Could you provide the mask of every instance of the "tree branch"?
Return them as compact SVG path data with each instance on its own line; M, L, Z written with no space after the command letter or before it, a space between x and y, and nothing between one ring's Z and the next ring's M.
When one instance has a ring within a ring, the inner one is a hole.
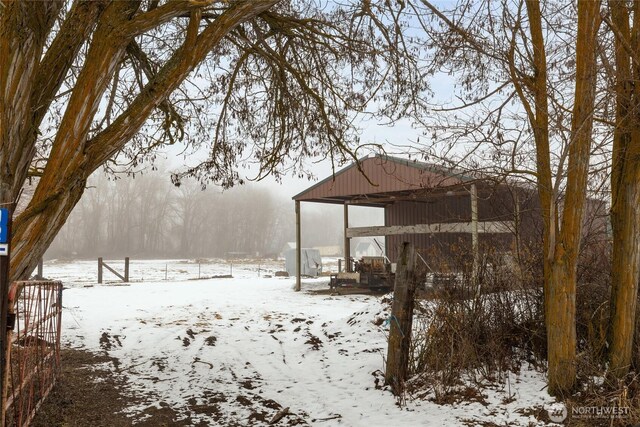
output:
M184 44L160 70L154 79L148 82L146 86L125 111L107 128L88 141L85 153L90 162L89 167L93 170L121 149L140 129L153 109L157 107L181 83L197 64L203 60L213 47L217 45L225 36L240 24L256 16L282 0L257 0L252 2L241 2L229 7L222 15L213 22L196 38L192 47Z
M186 16L193 10L202 8L212 4L214 0L204 1L182 0L171 0L161 6L152 9L136 16L125 26L124 31L128 35L133 37L144 33L177 17Z

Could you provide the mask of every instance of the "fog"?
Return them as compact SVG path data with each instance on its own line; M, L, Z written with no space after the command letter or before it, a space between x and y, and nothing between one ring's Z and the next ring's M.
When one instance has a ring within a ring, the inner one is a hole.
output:
M122 258L128 256L134 258L212 258L233 256L276 257L286 243L295 240L295 218L294 203L291 198L295 193L290 188L273 183L250 183L224 191L212 186L203 191L197 182L184 181L179 188L171 184L169 172L161 170L118 179L99 173L91 177L85 193L47 253L45 258ZM307 203L302 203L302 247L343 246L343 215L342 206ZM382 222L381 209L354 208L350 212L350 225L376 225Z

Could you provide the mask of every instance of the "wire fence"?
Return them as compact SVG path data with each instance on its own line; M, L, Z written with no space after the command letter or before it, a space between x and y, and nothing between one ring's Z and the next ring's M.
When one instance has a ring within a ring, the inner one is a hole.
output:
M175 282L216 278L267 278L286 269L284 259L277 260L269 259L186 259L164 260L143 260L131 258L129 276L129 283L150 282ZM98 263L94 260L50 260L45 262L43 275L49 279L61 280L67 288L94 286L98 284ZM108 270L104 270L103 284L123 284L122 279ZM124 259L105 259L103 261L120 273L124 273Z
M7 334L11 349L8 359L7 374L8 383L4 388L6 395L5 406L6 426L28 426L38 409L53 387L60 373L60 344L62 301L62 283L58 281L27 281L13 283L9 297L9 316L15 315L15 325L13 331Z

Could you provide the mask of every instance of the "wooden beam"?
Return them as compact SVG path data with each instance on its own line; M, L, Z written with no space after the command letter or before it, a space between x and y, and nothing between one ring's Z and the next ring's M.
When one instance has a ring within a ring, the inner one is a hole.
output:
M472 275L474 283L477 283L480 263L479 236L478 209L478 201L477 188L475 184L472 184L470 190L471 212L471 228L472 242L473 264L473 268Z
M346 229L346 236L350 238L359 237L366 237L411 234L451 233L473 233L473 226L471 222L459 222L457 223L445 223L423 224L400 226L382 226L360 227L352 227ZM496 221L494 222L477 222L478 233L504 233L506 234L514 232L514 221Z
M43 258L41 257L38 263L37 272L37 280L42 280L44 279L43 270Z
M296 225L296 278L295 291L301 291L301 226L300 201L295 201Z
M350 254L350 237L352 237L348 235L349 228L348 227L348 209L349 205L345 203L344 206L344 247L345 269L346 272L351 272L352 268L351 269Z
M118 272L103 261L102 262L102 266L111 272L124 282L125 282L125 277Z

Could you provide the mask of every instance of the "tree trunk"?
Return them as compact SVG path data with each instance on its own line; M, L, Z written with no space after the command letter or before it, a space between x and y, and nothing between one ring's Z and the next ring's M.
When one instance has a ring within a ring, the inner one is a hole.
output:
M11 203L15 202L26 178L30 159L34 155L37 126L32 123L33 100L32 96L34 83L38 75L38 63L42 54L47 35L61 6L61 2L8 2L3 8L0 18L0 79L0 161L0 182L2 186L2 203ZM25 162L24 154L31 155Z
M164 15L153 12L133 16L139 5L137 1L110 2L103 11L100 5L87 16L81 32L90 27L90 21L100 16L92 36L87 54L57 132L44 170L33 198L26 210L15 221L10 280L24 279L31 273L80 198L89 175L119 151L138 132L154 109L170 95L196 66L236 27L276 4L282 0L264 0L234 4L199 33L200 13L191 14L184 43L146 85L127 110L105 129L88 140L89 130L107 86L129 43L146 26L154 27L170 17L185 12L176 8L197 9L198 3L178 2L161 10L172 12ZM44 94L38 94L39 88L34 88L34 79L46 37L37 38L37 29L44 29L57 14L52 2L13 2L0 16L0 57L9 58L0 62L0 88L6 96L0 97L0 191L3 198L0 202L13 202L24 183L32 154L24 157L21 153L35 143L35 133L39 126L37 110L49 107L46 101L35 110L31 104L35 100L50 100L59 85L47 83ZM25 33L21 25L37 18L42 21ZM60 53L61 62L74 55L75 47ZM56 57L45 56L43 64L49 58L56 65ZM51 76L65 76L56 70ZM62 33L65 27L72 33L73 26L63 26Z
M631 112L638 111L640 104L640 89L634 83L640 74L639 70L631 68L631 58L640 53L639 40L631 35L640 25L640 6L634 2L633 32L629 24L629 10L626 2L613 0L608 3L611 11L611 25L615 35L616 71L616 125L614 133L611 185L612 192L611 217L613 236L613 244L611 282L610 317L608 334L609 346L610 374L615 378L620 378L628 373L632 359L638 289L638 278L640 271L640 215L637 208L640 203L640 144L640 120Z
M637 178L624 183L618 191L615 202L611 210L611 218L613 233L612 271L611 276L612 281L609 340L610 350L610 371L613 376L620 378L628 373L632 358L632 353L636 319L636 310L638 291L638 280L640 261L640 212L637 208L640 204L640 197Z
M551 259L552 263L548 286L547 333L549 390L551 395L563 395L570 392L574 388L576 374L575 359L576 346L575 313L577 263L582 231L582 222L586 197L587 183L591 145L596 83L596 39L600 22L600 1L583 0L578 2L578 26L576 46L576 76L574 105L572 118L567 179L560 231L556 241Z
M548 368L548 390L551 395L561 395L569 391L573 388L576 376L575 356L576 350L575 305L576 281L576 263L577 257L573 254L568 254L560 247L556 252L556 256L549 275L549 290L547 314Z
M23 279L28 277L38 264L38 258L42 256L53 241L58 232L65 222L68 216L80 199L84 191L86 183L86 178L76 180L68 190L60 193L54 198L44 201L35 201L43 206L42 210L27 210L22 216L22 221L14 229L12 240L11 280Z
M545 321L549 318L547 314L550 294L548 287L550 282L553 249L557 232L557 212L552 179L549 140L549 123L548 100L547 73L546 55L540 7L540 2L536 0L527 0L526 4L530 25L531 40L533 55L534 78L531 85L534 96L535 111L529 112L529 120L533 131L536 150L537 187L543 219L543 272L545 279L543 283L544 289L544 301Z

